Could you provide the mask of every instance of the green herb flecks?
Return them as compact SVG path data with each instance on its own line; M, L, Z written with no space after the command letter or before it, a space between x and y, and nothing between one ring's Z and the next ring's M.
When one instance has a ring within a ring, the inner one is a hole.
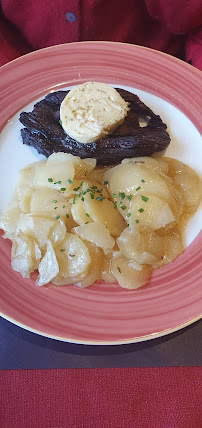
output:
M123 200L125 197L125 193L123 192L119 192L118 195L120 198L121 199Z
M141 199L145 202L146 202L150 199L148 197L141 195Z

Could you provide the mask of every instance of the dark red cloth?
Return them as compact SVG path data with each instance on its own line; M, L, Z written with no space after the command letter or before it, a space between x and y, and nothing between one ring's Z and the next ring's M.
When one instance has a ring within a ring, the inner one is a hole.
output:
M143 368L87 369L25 370L0 371L0 428L6 428L202 428L202 419L200 411L200 367L170 367L168 368Z
M172 55L178 56L190 61L197 67L202 69L202 0L196 0L109 0L68 0L42 0L20 0L0 0L0 66L28 51L62 43L89 40L98 40L119 41L141 45L166 52Z

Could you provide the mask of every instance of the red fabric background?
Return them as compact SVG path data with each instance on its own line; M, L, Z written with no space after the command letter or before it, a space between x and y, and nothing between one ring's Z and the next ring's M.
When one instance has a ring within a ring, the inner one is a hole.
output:
M57 44L86 40L102 40L126 42L141 45L162 51L189 61L195 66L202 70L202 0L196 0L94 0L87 0L83 1L77 0L56 0L29 0L0 0L0 66L26 52ZM75 18L71 23L66 18L66 13L73 13Z
M202 428L202 420L200 413L200 367L170 367L168 368L75 369L35 370L13 370L0 372L0 428L6 428L99 428Z

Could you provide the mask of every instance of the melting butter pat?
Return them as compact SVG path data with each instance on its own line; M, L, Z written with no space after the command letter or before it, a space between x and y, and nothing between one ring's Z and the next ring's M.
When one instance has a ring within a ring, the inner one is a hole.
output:
M84 144L93 142L107 135L123 123L129 109L128 104L113 87L103 83L93 82L86 82L75 87L67 94L60 106L60 118L64 131L71 137L79 142Z

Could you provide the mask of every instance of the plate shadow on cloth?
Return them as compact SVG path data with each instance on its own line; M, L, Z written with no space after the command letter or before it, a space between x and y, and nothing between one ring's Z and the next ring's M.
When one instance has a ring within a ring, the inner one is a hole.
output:
M110 345L106 346L102 345L98 346L94 345L82 345L63 342L48 338L43 337L25 330L16 326L0 317L0 369L28 369L63 368L83 368L116 367L148 367L183 366L200 366L202 362L201 358L202 352L201 336L202 326L202 321L199 321L177 332L164 336L160 338L138 343L122 345Z

